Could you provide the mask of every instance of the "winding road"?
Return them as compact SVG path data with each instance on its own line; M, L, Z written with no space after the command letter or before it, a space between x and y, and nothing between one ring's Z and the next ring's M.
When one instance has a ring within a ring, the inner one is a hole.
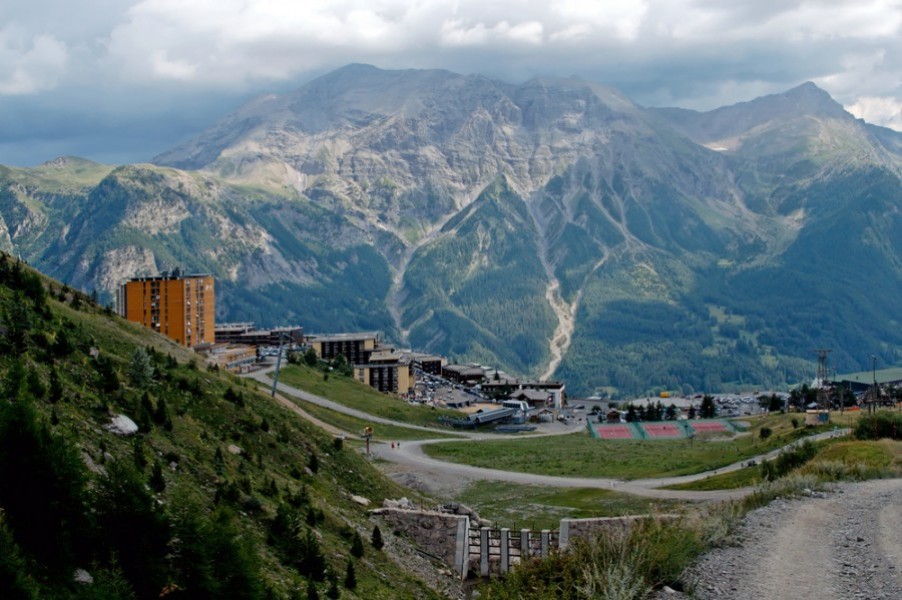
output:
M542 475L485 468L443 461L427 456L423 450L426 445L451 442L466 439L475 440L524 439L503 434L456 432L460 438L428 439L404 442L395 446L388 443L373 443L370 450L376 457L395 464L392 470L395 474L401 473L421 482L426 481L429 488L449 492L462 489L471 481L493 481L567 488L609 489L650 498L696 501L727 500L741 498L755 488L744 488L729 490L697 491L659 489L663 487L700 480L710 476L741 469L752 459L759 462L777 457L781 448L711 471L676 477L640 479L627 481L609 478L585 478ZM434 433L434 428L407 424L380 417L358 410L279 382L275 399L285 407L332 433L354 436L322 421L305 412L298 404L299 400L374 423L383 424ZM243 375L261 383L269 394L272 388L271 372L274 366ZM585 428L584 424L578 423L555 432L538 434L532 437L572 434ZM849 429L841 429L835 432L828 432L804 438L812 441L847 434Z

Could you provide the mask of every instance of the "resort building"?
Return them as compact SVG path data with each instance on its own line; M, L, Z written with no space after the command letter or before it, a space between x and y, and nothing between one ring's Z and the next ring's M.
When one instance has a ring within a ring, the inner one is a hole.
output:
M246 372L252 368L256 362L257 358L257 352L255 346L242 345L216 344L206 349L206 360L208 364L214 365L221 369L236 373L241 373Z
M330 361L342 354L350 365L368 363L370 355L377 347L377 335L373 333L341 333L339 334L332 334L312 335L307 338L307 344L314 349L320 359Z
M441 376L442 367L444 362L442 357L435 355L420 353L411 353L410 358L414 368L425 374L439 376Z
M213 276L208 275L182 275L177 269L174 273L153 277L135 277L120 286L117 296L117 308L120 315L130 321L139 323L188 347L215 343L214 326L215 300Z
M358 381L385 393L409 394L414 387L413 369L409 358L402 353L391 350L383 350L370 354L368 362L354 365L354 376Z
M485 369L477 365L448 364L441 367L441 373L442 377L456 383L467 385L474 385L481 382L485 379Z
M270 329L256 329L252 323L229 323L215 325L215 339L217 344L240 344L254 346L278 346L283 343L289 345L302 345L304 341L303 327L297 326L289 326Z

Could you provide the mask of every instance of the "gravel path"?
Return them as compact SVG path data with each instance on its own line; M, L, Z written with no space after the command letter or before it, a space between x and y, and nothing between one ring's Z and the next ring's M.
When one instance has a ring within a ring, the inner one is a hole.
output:
M902 478L836 485L829 493L815 493L802 500L779 500L749 514L738 531L739 545L709 552L685 576L693 591L691 597L702 600L728 598L732 600L796 600L802 598L816 598L820 600L897 600L902 598Z

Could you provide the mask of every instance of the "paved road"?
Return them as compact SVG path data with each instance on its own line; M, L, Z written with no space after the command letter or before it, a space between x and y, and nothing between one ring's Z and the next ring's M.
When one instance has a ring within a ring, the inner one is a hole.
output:
M458 441L444 438L406 441L394 448L388 443L375 443L370 446L374 455L398 465L395 471L409 469L413 477L430 481L432 488L450 491L463 488L471 481L479 480L496 481L554 487L608 489L652 498L694 501L737 499L747 495L753 488L705 491L668 490L659 488L703 479L712 475L733 471L744 467L749 460L763 461L776 457L780 449L713 470L688 476L631 480L627 481L609 478L584 478L541 475L484 468L438 460L428 456L422 451L425 445ZM283 394L332 410L372 422L435 433L434 428L401 423L369 414L279 382L277 400L290 409L330 431L339 432L336 428L323 423L297 407L295 402L283 396ZM524 438L501 434L455 432L462 438L474 440L502 439L507 440ZM245 375L263 384L268 391L272 389L271 367ZM585 428L583 423L577 423L558 432L541 434L530 437L571 434ZM812 436L806 439L816 440L849 433L847 429Z

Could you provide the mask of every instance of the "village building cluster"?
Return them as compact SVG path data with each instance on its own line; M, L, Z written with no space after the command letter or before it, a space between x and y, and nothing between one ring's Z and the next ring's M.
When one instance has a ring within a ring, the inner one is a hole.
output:
M352 370L354 379L381 392L396 395L408 401L458 409L467 415L450 424L457 426L472 426L490 423L519 426L529 420L550 421L578 413L598 422L619 423L628 419L645 420L642 415L654 415L647 420L677 420L695 418L704 396L672 397L665 393L659 397L633 400L628 407L590 396L574 406L567 407L565 384L558 381L521 381L495 369L476 364L450 364L441 356L396 348L381 343L376 332L308 334L299 325L257 330L253 323L215 323L215 294L213 277L208 274L183 274L177 269L157 276L132 278L121 285L117 294L117 309L120 315L164 335L204 355L209 364L233 372L244 372L256 368L268 358L311 349L323 361L332 362L341 357ZM789 395L782 393L725 395L713 396L716 415L724 417L748 415L773 409L774 403L786 407ZM863 374L856 375L854 380L829 383L836 389L848 389L850 397L864 396L863 404L894 401L884 392L902 381L877 382L876 373L871 384ZM823 408L815 404L804 407L817 414ZM873 391L883 389L883 396Z
M533 409L550 408L561 409L564 403L564 385L557 382L522 382L510 379L498 372L478 365L450 365L442 356L399 349L380 343L377 332L306 334L300 325L257 330L252 322L215 324L215 297L213 277L207 274L184 274L176 270L158 276L132 278L120 286L117 296L117 311L128 320L139 323L205 355L207 362L232 373L251 370L263 359L285 352L311 348L319 359L330 362L341 356L352 369L356 380L382 392L394 394L413 401L429 402L457 408L465 408L482 401L516 400ZM437 381L450 390L467 390L462 397L449 393L445 399L436 396Z

